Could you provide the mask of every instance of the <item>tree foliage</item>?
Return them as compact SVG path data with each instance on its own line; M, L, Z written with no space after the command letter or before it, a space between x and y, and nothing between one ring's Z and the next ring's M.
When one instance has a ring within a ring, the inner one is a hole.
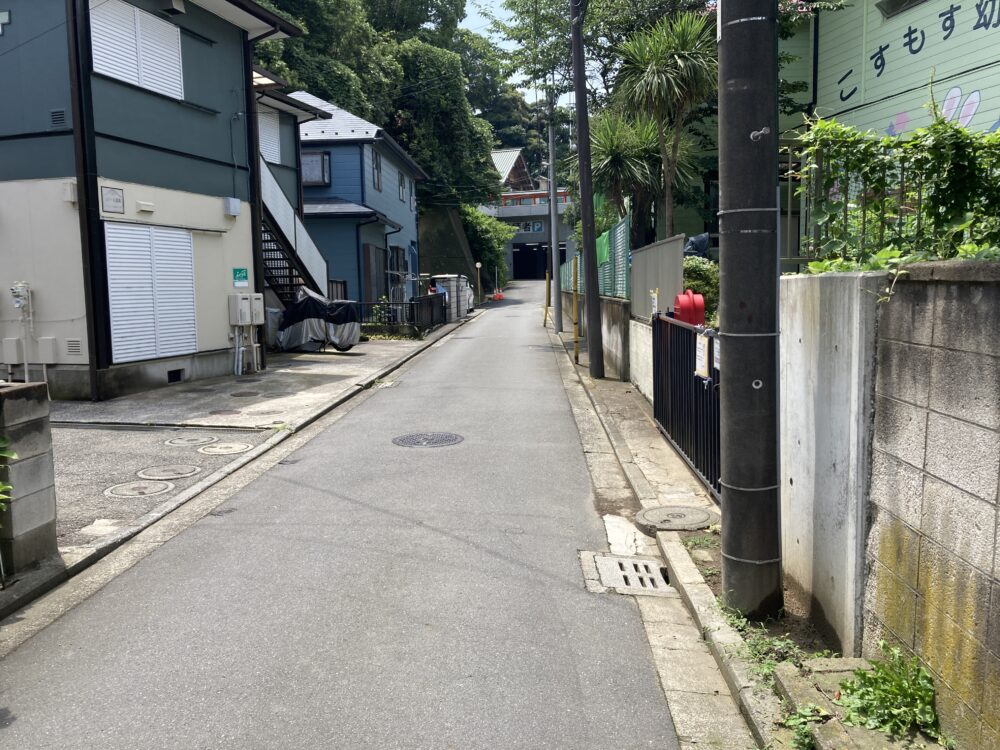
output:
M615 82L615 95L623 108L637 116L648 112L656 124L662 171L662 192L665 218L664 237L673 235L674 186L685 129L693 112L716 93L717 81L717 52L712 23L706 16L689 11L664 18L650 29L630 36L620 49L622 60Z
M477 210L471 206L463 206L459 211L473 258L483 264L482 273L484 287L492 288L495 277L502 288L507 282L506 245L515 235L516 231L513 226Z
M364 0L370 23L377 31L391 35L400 40L418 37L438 46L447 46L455 34L458 24L465 16L465 0Z

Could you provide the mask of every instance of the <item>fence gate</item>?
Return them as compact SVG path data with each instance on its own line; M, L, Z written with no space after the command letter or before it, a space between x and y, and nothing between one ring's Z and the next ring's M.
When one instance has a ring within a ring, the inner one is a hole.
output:
M713 331L706 331L700 340L698 328L663 315L655 315L652 322L653 340L653 403L655 420L659 428L708 488L717 502L720 497L720 420L719 401L720 371L717 366L717 340ZM696 374L699 365L708 378Z

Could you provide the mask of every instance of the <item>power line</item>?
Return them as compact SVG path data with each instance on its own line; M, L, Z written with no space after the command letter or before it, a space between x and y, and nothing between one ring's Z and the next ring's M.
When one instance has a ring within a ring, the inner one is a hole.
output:
M64 20L51 27L39 33L0 53L0 58L48 34L65 26L68 21ZM96 5L90 7L91 12L109 2L109 0L102 0Z

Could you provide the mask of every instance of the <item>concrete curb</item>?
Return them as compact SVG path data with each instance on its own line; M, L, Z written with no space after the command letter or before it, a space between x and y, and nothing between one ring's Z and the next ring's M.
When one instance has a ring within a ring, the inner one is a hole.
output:
M4 619L75 575L79 574L172 512L260 457L288 438L370 388L379 380L396 371L438 342L485 312L481 308L476 314L457 322L448 330L439 329L436 335L424 341L420 346L399 359L363 379L318 408L305 419L280 431L246 453L205 477L179 494L170 498L129 525L94 543L76 548L79 552L71 562L49 560L43 563L36 569L15 576L19 587L15 592L12 586L0 591L0 619ZM178 426L193 429L210 429L202 426L182 425L149 425L155 427Z
M659 532L655 538L669 571L671 585L679 591L682 600L699 628L755 740L761 748L791 748L791 732L778 724L784 715L779 698L767 687L752 675L749 663L738 655L744 652L745 642L739 633L726 622L715 597L676 532ZM589 400L628 482L637 498L655 497L655 492L634 459L633 453L615 425L606 418L585 380L574 367L574 372ZM550 336L572 362L572 357L557 335L550 330Z

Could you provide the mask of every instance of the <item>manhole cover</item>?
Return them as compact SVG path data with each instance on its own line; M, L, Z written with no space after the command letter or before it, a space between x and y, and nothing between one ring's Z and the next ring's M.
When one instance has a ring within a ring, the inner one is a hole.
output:
M194 465L174 464L149 467L141 470L137 472L137 476L142 479L151 480L169 480L185 478L192 476L200 471L200 467Z
M596 555L594 559L603 586L623 594L666 595L671 592L669 585L662 571L660 561L654 559L604 555Z
M653 536L659 531L695 530L705 528L717 522L717 518L709 509L685 506L664 506L642 510L635 516L635 525L646 534Z
M169 446L186 447L196 447L216 442L218 438L213 436L199 435L192 435L172 438L164 443Z
M219 409L217 410L213 410L209 412L210 415L223 416L238 415L242 413L238 410L226 409Z
M167 492L174 488L174 485L168 482L162 481L142 480L144 481L134 481L115 485L105 490L105 494L110 497L128 498L152 496Z
M232 392L230 395L237 398L246 398L258 396L260 392L254 391L249 390L247 391L242 391Z
M391 441L396 445L406 447L440 447L454 445L464 441L463 437L455 433L439 432L434 432L430 433L415 433L396 437Z
M199 452L208 455L225 455L241 453L251 449L253 445L237 442L219 442L208 445L206 445L198 449Z

